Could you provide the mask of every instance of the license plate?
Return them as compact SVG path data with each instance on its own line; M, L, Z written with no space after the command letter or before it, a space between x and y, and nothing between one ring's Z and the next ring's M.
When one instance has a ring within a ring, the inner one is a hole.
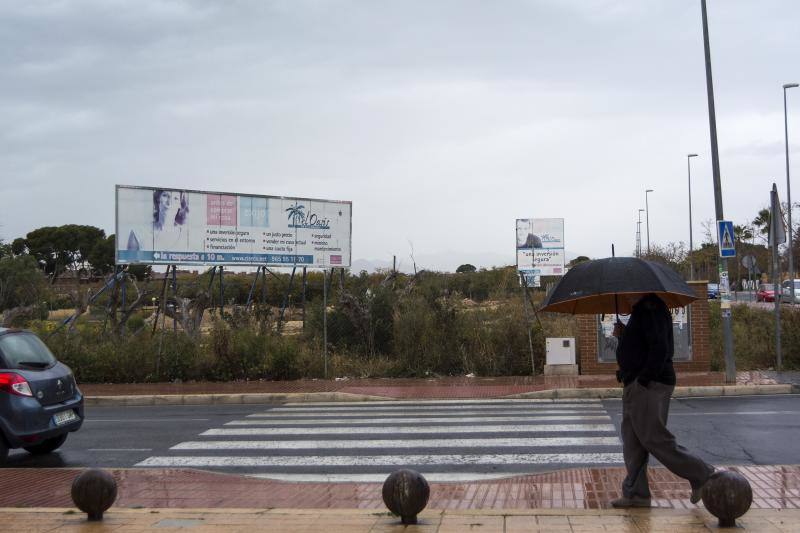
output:
M56 425L60 426L74 421L78 419L78 417L72 409L67 411L59 412L54 415L54 420Z

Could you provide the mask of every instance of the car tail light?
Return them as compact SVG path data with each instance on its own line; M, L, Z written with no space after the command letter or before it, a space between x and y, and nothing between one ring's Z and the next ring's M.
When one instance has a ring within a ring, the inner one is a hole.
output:
M32 397L33 395L28 383L21 375L14 373L0 373L0 390L9 393L20 396Z

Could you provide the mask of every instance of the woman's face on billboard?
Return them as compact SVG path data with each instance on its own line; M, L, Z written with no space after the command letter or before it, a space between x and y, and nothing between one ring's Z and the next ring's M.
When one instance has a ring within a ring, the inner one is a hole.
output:
M162 215L162 223L174 219L180 206L180 197L178 191L163 191L160 196L159 201L159 210Z

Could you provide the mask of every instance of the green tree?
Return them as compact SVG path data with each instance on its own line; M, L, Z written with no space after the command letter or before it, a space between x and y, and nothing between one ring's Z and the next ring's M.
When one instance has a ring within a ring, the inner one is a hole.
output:
M755 228L759 237L765 242L767 241L769 233L770 219L770 213L769 209L765 208L760 210L755 218L753 219L752 224Z
M589 261L590 259L589 257L581 255L577 257L570 261L567 265L567 267L571 268L572 267L583 262Z
M35 259L27 254L18 256L5 256L0 259L0 311L16 307L33 305L39 303L44 293L44 281Z
M476 272L477 270L475 266L471 264L461 264L456 270L457 273L467 273Z
M95 244L90 250L87 259L93 270L102 274L107 274L114 271L115 263L115 236L111 235L104 239L97 240Z
M81 268L86 268L90 253L100 240L105 240L105 234L103 230L92 226L80 225L64 225L57 227L42 227L28 233L24 239L24 251L34 257L44 271L54 279L67 270L77 270ZM18 240L14 242L15 252L21 247L23 243Z

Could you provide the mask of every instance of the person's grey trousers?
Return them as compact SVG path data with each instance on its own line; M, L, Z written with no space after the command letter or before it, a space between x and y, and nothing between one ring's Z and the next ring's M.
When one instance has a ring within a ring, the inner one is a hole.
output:
M666 427L668 417L670 400L674 386L652 381L645 387L635 380L624 387L621 432L623 444L623 454L627 472L623 485L623 496L629 498L651 498L647 475L648 460L650 453L668 469L675 474L689 481L693 489L701 487L714 471L714 467L688 452L685 448L677 444L676 439Z

